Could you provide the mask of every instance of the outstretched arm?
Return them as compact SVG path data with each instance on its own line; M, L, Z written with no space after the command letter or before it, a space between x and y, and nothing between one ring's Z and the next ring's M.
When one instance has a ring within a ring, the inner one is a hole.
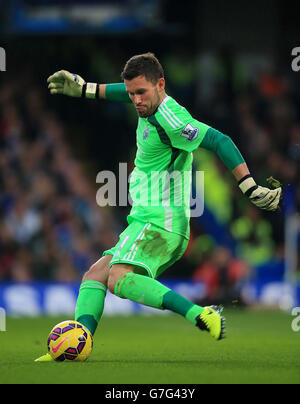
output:
M270 189L257 185L250 173L246 163L240 152L234 143L229 137L214 129L210 128L207 132L200 145L200 147L213 151L219 156L228 169L230 169L236 179L241 190L250 200L254 204L260 208L265 210L274 211L278 209L279 203L281 198L282 190L279 183L275 184L273 179L269 181L277 189Z
M80 98L97 99L101 98L113 101L126 102L131 102L124 83L104 84L91 83L87 82L80 76L69 72L65 70L61 70L50 76L47 80L49 89L51 94L63 94L68 96Z
M152 118L150 123L157 127L158 132L163 132L166 136L168 142L172 147L189 152L193 152L199 147L212 151L217 154L224 164L234 175L242 192L257 206L262 209L273 211L277 210L281 198L282 190L279 183L270 178L270 181L275 189L265 188L257 185L250 174L246 163L240 152L230 137L193 118L186 109L182 107L174 101L169 101L158 108L158 113Z

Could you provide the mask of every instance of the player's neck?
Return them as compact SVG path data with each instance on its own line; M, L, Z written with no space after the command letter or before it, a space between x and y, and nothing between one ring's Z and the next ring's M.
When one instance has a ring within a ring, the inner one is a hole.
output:
M165 91L164 91L161 96L160 99L160 101L157 107L158 107L165 101L168 96Z

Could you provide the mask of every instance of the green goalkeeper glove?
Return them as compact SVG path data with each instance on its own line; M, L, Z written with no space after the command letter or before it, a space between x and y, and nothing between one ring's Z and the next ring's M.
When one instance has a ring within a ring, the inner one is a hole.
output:
M49 89L51 94L62 94L73 97L90 98L92 99L99 98L99 87L97 83L86 83L84 79L80 76L76 74L71 73L65 70L62 70L57 72L50 76L47 80Z
M248 196L251 202L261 209L271 211L276 211L279 207L279 203L281 199L282 194L282 190L280 182L276 180L271 177L266 180L276 189L271 189L264 187L258 186L250 175L247 175L239 181L239 186L242 192L247 196Z

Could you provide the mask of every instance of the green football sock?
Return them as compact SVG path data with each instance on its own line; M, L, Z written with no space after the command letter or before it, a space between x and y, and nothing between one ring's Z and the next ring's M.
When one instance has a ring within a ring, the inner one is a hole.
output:
M103 312L104 308L104 302L106 294L107 287L101 283L96 281L91 280L87 280L81 284L75 310L75 320L81 323L88 328L92 335L95 333L97 327Z
M114 290L114 294L119 297L128 299L141 304L159 309L163 309L162 302L164 294L171 290L154 279L141 275L132 273L128 273L121 277L118 281L115 286Z
M182 296L163 285L157 280L142 275L131 273L127 273L116 283L114 291L115 295L141 304L159 309L167 309L183 316L189 321L196 325L196 317L202 313L203 308L191 302Z
M197 305L175 292L171 290L163 296L163 304L164 308L165 308L182 315L189 321L194 324L196 324L196 317L200 315L203 311L203 307Z

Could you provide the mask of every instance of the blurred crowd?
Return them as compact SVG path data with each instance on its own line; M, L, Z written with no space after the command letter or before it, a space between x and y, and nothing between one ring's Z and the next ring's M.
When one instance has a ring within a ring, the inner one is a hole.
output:
M266 186L266 178L272 176L280 180L292 196L280 214L271 215L254 208L240 192L233 178L216 157L204 155L195 156L196 167L216 176L206 187L207 206L220 226L225 227L236 242L234 250L213 240L199 221L192 220L192 236L187 252L178 265L166 272L166 276L187 277L203 280L207 284L209 299L226 296L231 302L245 280L270 262L276 266L278 279L283 276L285 208L299 212L300 202L299 164L300 156L300 80L287 63L281 65L280 60L248 58L225 47L219 52L194 53L188 48L178 46L155 52L165 68L168 93L189 109L196 118L229 135L240 149L257 183ZM76 152L68 134L68 123L53 105L49 107L46 96L32 76L30 81L2 81L0 92L0 280L14 280L21 281L51 279L71 281L79 280L84 271L101 256L102 251L114 245L125 224L118 219L117 209L105 209L97 207L95 184L89 175L87 160L75 158ZM124 106L119 108L109 103L104 107L92 106L95 126L100 121L109 128L113 119L116 131L123 130L121 142L123 150L128 138L132 150L125 149L125 156L134 157L134 134L136 122L135 116ZM102 82L120 81L118 74L127 58L121 45L114 39L110 52L94 47L94 56L89 59L91 78ZM121 161L123 156L114 155L114 161ZM99 145L101 140L93 138L91 143ZM85 126L85 116L83 112L81 125ZM104 159L110 157L102 151ZM89 55L93 47L89 44Z
M42 95L32 83L22 83L22 80L2 84L0 92L1 118L0 123L0 181L1 185L0 202L0 280L30 281L54 279L64 281L77 281L84 272L100 257L102 252L117 241L118 226L114 222L110 212L104 209L98 209L95 202L95 185L89 181L83 162L75 158L70 143L66 139L66 128L53 111L47 109Z

